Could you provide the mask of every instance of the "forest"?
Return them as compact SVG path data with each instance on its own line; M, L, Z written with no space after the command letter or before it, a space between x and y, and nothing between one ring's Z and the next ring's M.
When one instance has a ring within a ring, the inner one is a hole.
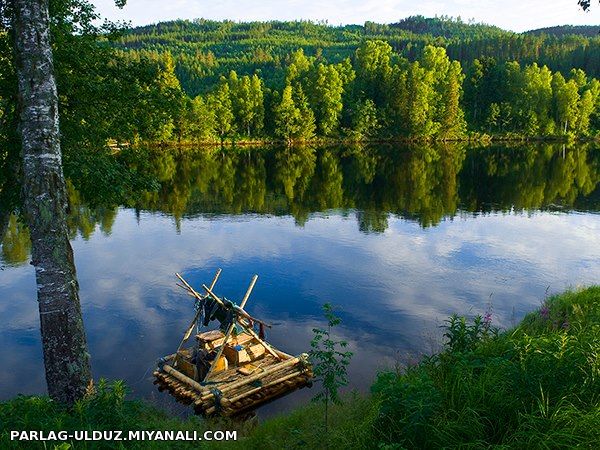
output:
M597 27L558 27L519 34L482 24L466 23L449 17L427 18L416 16L387 25L368 22L363 25L330 26L326 23L298 22L219 22L204 20L167 22L126 31L114 44L127 57L162 60L165 67L172 68L181 86L183 99L166 130L165 138L178 141L251 140L278 139L292 142L320 138L356 140L431 139L463 139L483 134L508 137L594 136L600 127L599 91L600 60L596 56L600 50Z
M60 111L61 143L66 176L83 181L102 170L102 183L113 186L106 201L112 204L126 191L134 189L145 179L110 157L117 145L135 146L142 143L216 143L248 141L297 143L316 139L323 141L457 140L598 137L600 125L600 60L597 56L600 42L594 27L562 27L519 34L482 24L464 23L460 19L412 17L390 25L374 24L338 26L301 21L236 23L201 20L169 22L131 29L108 23L100 24L92 5L84 0L50 2L52 41ZM0 204L10 211L19 205L18 193L19 151L16 78L10 30L0 29L0 154Z
M481 24L465 23L458 19L412 17L390 25L374 24L338 26L308 22L217 22L204 20L168 22L129 30L112 24L95 27L90 20L96 14L88 2L78 2L85 15L70 8L60 9L61 2L53 2L53 45L61 114L61 132L65 156L73 155L68 148L76 146L78 159L83 147L96 150L110 143L168 142L283 141L288 143L318 139L357 141L382 140L456 140L486 137L520 138L595 137L600 131L600 59L593 56L600 51L600 38L592 33L594 27L560 28L520 34ZM0 58L5 69L0 75L0 147L6 150L14 146L16 86L9 35L7 31L0 33Z

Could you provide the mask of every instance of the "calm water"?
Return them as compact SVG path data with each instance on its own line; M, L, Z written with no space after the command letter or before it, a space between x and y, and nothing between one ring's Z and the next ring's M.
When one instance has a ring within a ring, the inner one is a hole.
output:
M254 315L277 324L267 335L274 345L293 354L308 350L313 327L323 323L319 309L325 301L336 304L344 321L337 334L348 341L355 354L350 372L351 387L366 390L377 370L440 348L440 323L452 313L476 315L491 309L496 326L510 326L539 305L545 294L600 281L600 166L600 150L592 147L534 147L469 149L462 147L303 149L287 150L193 150L156 152L140 163L143 171L161 183L156 192L135 192L119 208L89 207L92 200L71 189L71 226L85 322L95 377L124 378L137 396L165 403L166 394L157 394L150 380L155 359L174 351L193 313L193 302L175 284L174 272L181 272L193 285L208 284L218 266L224 270L216 292L240 300L253 273L260 277L247 308ZM33 267L29 263L27 231L12 217L2 245L0 280L0 398L45 392ZM313 395L305 389L273 405L271 411L283 410Z

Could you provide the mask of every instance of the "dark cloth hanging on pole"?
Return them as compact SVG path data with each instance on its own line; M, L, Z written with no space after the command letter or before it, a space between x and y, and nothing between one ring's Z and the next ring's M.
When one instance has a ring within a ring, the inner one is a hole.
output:
M223 301L225 308L219 304L216 300L208 298L204 302L204 316L203 325L206 326L213 320L219 320L221 328L227 328L232 323L235 318L234 307L234 303L224 298Z

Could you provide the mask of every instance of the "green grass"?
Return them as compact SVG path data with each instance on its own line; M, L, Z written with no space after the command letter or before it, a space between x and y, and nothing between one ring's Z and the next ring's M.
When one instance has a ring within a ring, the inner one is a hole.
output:
M49 431L70 430L108 431L117 430L198 430L203 431L207 425L198 418L193 417L186 421L171 417L141 402L125 400L126 388L120 380L109 385L102 381L98 385L96 395L77 403L71 411L53 402L47 397L38 397L20 396L12 400L0 404L0 448L53 448L61 443L33 443L10 441L10 430L38 430ZM127 443L126 448L186 448L186 443L178 442L172 443L156 441L152 442ZM115 443L99 441L70 442L70 447L62 447L77 449L100 448L119 448ZM188 446L197 448L197 443Z
M267 420L257 425L226 422L204 422L194 417L186 421L172 418L142 403L124 401L124 385L101 386L97 395L78 404L73 411L68 411L45 398L22 397L0 404L0 448L17 447L7 439L10 429L69 430L171 430L238 429L240 438L237 442L204 444L210 448L279 449L284 448L328 448L335 449L370 448L391 449L414 448L600 448L600 286L571 292L548 298L539 310L530 314L514 329L497 333L480 320L450 319L447 330L448 343L442 352L408 368L380 373L374 383L371 395L348 394L342 405L332 406L327 434L324 429L322 404L310 404L284 415ZM73 448L108 448L112 444L99 442L73 443ZM166 442L136 443L137 448L170 448ZM173 442L171 448L198 447L198 443Z
M387 372L379 375L372 388L374 394L381 402L377 424L373 428L375 439L382 444L411 448L473 447L480 448L495 446L506 448L598 448L600 444L600 286L576 292L570 292L547 299L539 310L526 316L517 328L503 333L480 336L472 348L457 350L448 347L440 354L426 359L419 365L400 372Z

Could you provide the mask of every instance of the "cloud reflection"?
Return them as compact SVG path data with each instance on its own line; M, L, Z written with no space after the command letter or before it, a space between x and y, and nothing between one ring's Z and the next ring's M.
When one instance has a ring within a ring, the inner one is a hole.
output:
M192 300L175 286L174 272L181 272L196 286L211 279L217 266L225 269L216 291L234 300L241 297L253 272L261 275L247 309L258 316L279 324L269 335L274 344L287 351L295 353L308 350L312 327L321 322L320 306L327 301L339 306L344 323L337 332L348 341L356 355L349 372L354 387L365 389L379 367L393 364L398 356L428 351L433 343L426 336L439 336L439 323L451 313L482 314L491 300L495 322L505 327L539 304L548 286L553 293L570 285L591 284L600 278L600 215L540 212L530 215L491 214L443 220L437 227L424 229L415 223L390 215L385 233L361 234L352 211L348 215L332 211L311 218L303 227L297 227L292 217L244 216L195 217L181 220L179 233L175 230L172 219L162 214L142 213L138 222L134 210L120 209L109 237L96 233L87 240L77 237L73 243L80 282L83 310L95 377L125 378L138 396L148 396L153 390L147 374L157 357L174 351L193 311ZM45 391L33 269L28 265L0 271L0 358L11 371L0 372L0 398L8 398L18 392L33 393ZM298 402L310 394L300 393L293 397Z

